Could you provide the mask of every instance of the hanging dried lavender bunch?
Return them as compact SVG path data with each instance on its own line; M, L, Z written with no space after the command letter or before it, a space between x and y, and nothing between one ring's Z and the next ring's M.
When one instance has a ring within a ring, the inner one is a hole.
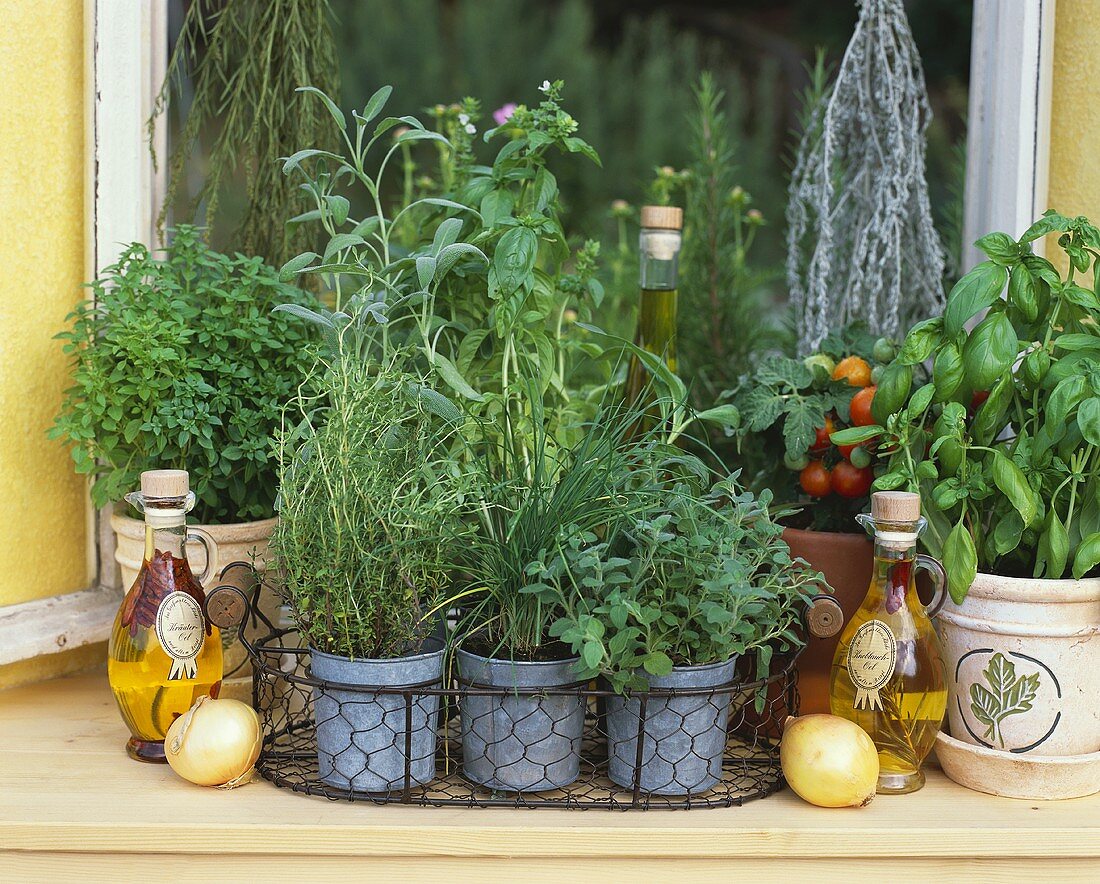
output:
M800 353L813 352L829 332L856 320L864 320L875 333L894 336L913 318L937 312L943 303L944 252L932 220L925 174L925 132L932 118L919 57L901 0L859 0L859 19L832 88L811 116L800 143L790 185L787 277L796 314Z

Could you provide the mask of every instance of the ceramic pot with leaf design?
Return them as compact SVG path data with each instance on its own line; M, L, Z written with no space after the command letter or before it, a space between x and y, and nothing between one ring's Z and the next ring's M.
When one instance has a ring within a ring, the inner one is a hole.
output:
M948 600L936 621L944 649L949 679L948 718L952 737L968 743L1019 755L1066 756L1100 752L1100 601L1100 578L1056 580L1003 577L979 573L961 605Z

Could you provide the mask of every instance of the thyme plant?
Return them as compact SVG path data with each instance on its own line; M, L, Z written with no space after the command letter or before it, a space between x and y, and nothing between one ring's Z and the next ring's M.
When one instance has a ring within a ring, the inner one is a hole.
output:
M396 359L383 365L352 357L318 361L315 371L315 393L302 392L290 405L279 441L280 518L270 544L279 566L281 593L294 610L297 625L312 648L350 658L390 658L414 652L436 627L435 614L449 588L452 545L463 530L455 515L463 486L447 454L458 424L439 417L422 396L422 381Z

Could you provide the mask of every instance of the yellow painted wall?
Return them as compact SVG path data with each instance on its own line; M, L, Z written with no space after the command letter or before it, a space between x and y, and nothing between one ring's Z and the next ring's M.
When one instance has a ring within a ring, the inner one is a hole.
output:
M1056 14L1052 91L1049 205L1070 216L1085 215L1100 222L1100 165L1097 161L1097 145L1100 141L1100 104L1097 99L1100 76L1100 3L1095 0L1057 0ZM1064 260L1063 253L1052 244L1047 253Z
M38 0L5 4L0 36L0 273L0 606L86 588L85 485L73 472L67 450L45 436L68 382L68 363L52 336L63 328L65 315L81 297L84 272L84 133L83 4L77 0Z

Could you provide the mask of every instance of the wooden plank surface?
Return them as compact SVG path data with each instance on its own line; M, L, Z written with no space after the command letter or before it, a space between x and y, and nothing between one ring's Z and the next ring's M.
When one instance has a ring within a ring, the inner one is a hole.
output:
M882 797L863 810L827 810L810 807L788 791L737 809L633 812L455 808L443 809L341 803L297 795L260 781L229 793L196 787L177 778L168 768L131 762L122 751L126 734L102 675L66 679L0 693L0 849L4 868L27 872L17 880L47 878L47 868L108 872L123 855L135 870L166 854L185 854L198 864L203 854L234 854L254 873L274 862L273 871L337 870L342 858L371 857L377 871L416 867L424 873L453 868L452 880L474 880L484 858L516 858L521 869L564 872L586 869L695 873L731 868L754 873L773 864L793 875L803 868L823 881L840 880L857 862L868 872L890 869L889 859L903 857L934 875L969 870L996 881L1036 864L1070 881L1078 870L1100 869L1100 796L1063 802L1033 802L999 799L966 790L932 770L927 787L912 796Z

